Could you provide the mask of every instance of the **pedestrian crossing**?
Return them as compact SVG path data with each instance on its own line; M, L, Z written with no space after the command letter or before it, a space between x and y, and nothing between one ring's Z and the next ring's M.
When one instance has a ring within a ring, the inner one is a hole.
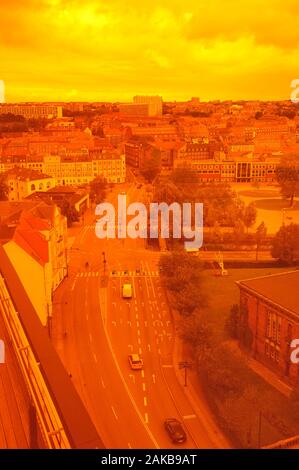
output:
M142 271L138 272L134 271L112 271L108 274L112 277L158 277L160 273L158 272L160 271ZM76 278L83 277L85 278L90 277L98 277L102 275L102 272L96 271L84 271L76 274Z

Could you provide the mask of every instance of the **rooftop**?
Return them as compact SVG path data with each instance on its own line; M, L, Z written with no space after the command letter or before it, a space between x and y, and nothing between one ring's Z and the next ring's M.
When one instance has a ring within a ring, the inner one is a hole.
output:
M299 316L299 270L289 272L271 275L262 277L239 281L238 283L241 288L245 287L254 293L265 298L270 301Z

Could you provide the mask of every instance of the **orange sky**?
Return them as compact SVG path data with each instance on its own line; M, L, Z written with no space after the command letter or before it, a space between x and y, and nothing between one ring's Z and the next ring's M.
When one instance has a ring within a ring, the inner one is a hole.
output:
M299 13L298 0L95 0L0 0L0 78L6 81L6 101L61 100L79 101L90 100L129 100L135 94L161 94L164 99L184 99L198 95L202 100L215 99L288 99L290 95L290 81L299 77Z

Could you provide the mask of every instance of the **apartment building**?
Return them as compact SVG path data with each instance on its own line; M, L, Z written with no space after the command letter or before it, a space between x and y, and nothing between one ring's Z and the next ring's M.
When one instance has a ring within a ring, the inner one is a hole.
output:
M54 178L43 173L33 170L25 168L20 167L16 167L10 169L3 174L4 178L9 190L8 195L8 201L20 201L37 191L42 191L50 189L55 187L56 183Z
M38 119L42 118L46 119L55 118L62 118L62 108L63 107L45 103L43 104L31 104L0 104L0 114L9 114L18 115L22 116L27 119Z
M62 216L58 207L54 204L47 204L37 198L33 201L13 202L0 202L1 221L0 226L0 240L40 318L43 325L48 324L52 311L52 303L53 293L67 274L67 225L66 218Z
M94 150L82 149L76 150L68 149L70 150L59 152L64 155L48 155L42 156L36 155L32 155L20 157L2 157L0 165L0 173L7 171L12 171L16 168L35 170L48 176L43 178L44 181L39 181L31 183L33 188L41 190L49 189L55 185L79 185L88 183L93 180L96 176L102 176L106 179L108 183L124 183L126 175L125 155L115 150L106 150L98 149Z
M161 116L163 111L163 104L162 97L160 96L150 96L138 95L133 97L133 103L137 105L141 105L145 104L148 105L148 116Z

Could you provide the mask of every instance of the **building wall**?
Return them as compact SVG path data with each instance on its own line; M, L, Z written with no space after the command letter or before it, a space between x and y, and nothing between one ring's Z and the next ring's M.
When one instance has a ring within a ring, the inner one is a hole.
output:
M290 357L291 351L289 345L291 340L295 338L299 338L299 321L292 317L284 310L258 296L256 296L241 288L240 295L240 303L247 307L248 315L248 323L253 335L253 341L251 350L253 357L261 362L276 373L283 379L291 383L295 386L299 387L299 365L290 363Z
M11 201L19 201L34 193L36 191L44 191L49 189L55 187L56 183L54 178L45 178L30 180L31 179L24 180L17 177L8 177L7 181L9 188L8 199Z
M51 275L51 267L48 262L44 267L37 261L28 254L13 241L11 241L4 245L4 248L18 275L33 305L37 312L42 324L46 326L48 317L52 308L51 293L51 286L52 282Z

